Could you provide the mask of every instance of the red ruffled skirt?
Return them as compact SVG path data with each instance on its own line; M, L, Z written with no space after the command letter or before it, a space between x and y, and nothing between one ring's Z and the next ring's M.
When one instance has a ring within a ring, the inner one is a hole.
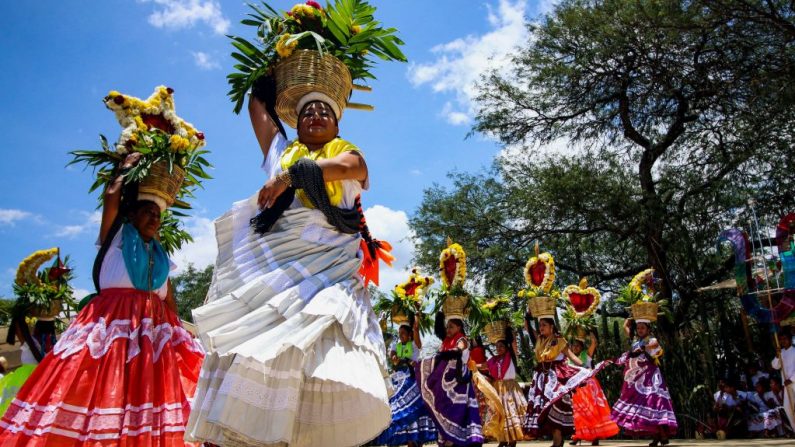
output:
M572 440L582 440L591 441L610 438L618 434L620 430L618 426L611 418L611 410L600 384L596 378L592 378L574 392L572 398L573 416L575 431Z
M156 294L132 289L106 289L89 303L81 312L20 390L0 422L0 446L182 446L184 433L190 410L189 400L194 393L203 357L202 349L181 325L177 316Z

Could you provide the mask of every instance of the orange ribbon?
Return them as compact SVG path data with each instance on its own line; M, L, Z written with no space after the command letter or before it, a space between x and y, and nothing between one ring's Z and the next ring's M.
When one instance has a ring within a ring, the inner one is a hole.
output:
M379 286L379 261L383 261L387 265L391 267L395 257L391 254L392 248L391 244L385 241L372 240L375 249L371 251L371 247L362 239L360 244L363 255L362 263L359 272L364 279L366 288L370 281ZM375 256L372 255L374 250Z

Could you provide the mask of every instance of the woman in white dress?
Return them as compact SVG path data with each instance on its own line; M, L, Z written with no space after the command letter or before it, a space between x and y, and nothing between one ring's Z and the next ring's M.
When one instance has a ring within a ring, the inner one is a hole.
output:
M314 91L298 103L298 139L288 143L273 108L275 97L272 81L262 81L248 104L252 125L264 157L263 167L268 179L258 194L239 202L215 222L219 253L206 304L192 312L208 356L203 366L186 439L230 446L288 445L293 446L358 446L376 437L391 423L384 341L362 276L372 279L373 262L386 257L387 244L373 240L367 231L358 197L367 186L368 172L361 150L337 136L341 107L326 96ZM350 216L357 216L352 226Z

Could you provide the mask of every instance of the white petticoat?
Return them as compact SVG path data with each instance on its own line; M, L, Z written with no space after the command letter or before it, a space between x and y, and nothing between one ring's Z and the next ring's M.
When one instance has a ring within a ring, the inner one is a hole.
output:
M271 231L263 236L252 233L248 222L257 211L255 197L235 203L232 209L216 221L216 234L219 250L207 304L193 311L201 340L207 351L186 433L188 441L205 441L226 446L277 445L304 446L356 446L373 439L389 425L391 416L388 398L389 379L385 366L385 347L378 322L358 273L360 261L357 257L360 237L337 232L319 211L303 208L287 210Z

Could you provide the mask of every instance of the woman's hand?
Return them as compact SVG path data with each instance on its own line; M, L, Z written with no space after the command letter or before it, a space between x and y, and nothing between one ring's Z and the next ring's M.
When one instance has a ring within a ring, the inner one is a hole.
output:
M121 166L121 169L128 169L134 167L139 162L143 155L142 153L138 152L133 152L128 154L125 159Z
M275 177L268 180L259 192L258 200L257 202L260 209L270 208L279 196L286 191L287 187L285 183Z

